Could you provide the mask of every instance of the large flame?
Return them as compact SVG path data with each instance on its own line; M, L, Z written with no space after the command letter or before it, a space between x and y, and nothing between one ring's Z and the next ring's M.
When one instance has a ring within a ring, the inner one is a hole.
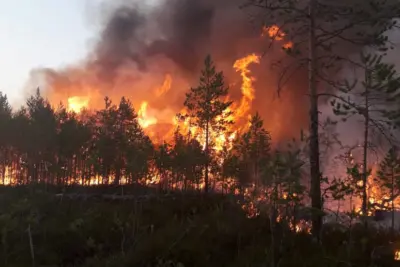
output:
M159 97L163 95L168 92L171 88L172 82L172 76L170 74L166 74L165 79L161 87L157 88L155 92L156 96Z
M236 113L236 116L241 117L249 114L251 108L251 104L255 97L255 90L253 84L255 78L250 76L251 73L249 69L249 65L253 63L260 64L260 55L252 54L236 61L233 66L237 72L239 72L243 80L241 89L243 97L242 98L239 106Z
M151 81L151 90L147 90L145 95L139 93L132 99L138 115L138 122L155 144L158 140L154 139L158 133L162 124L169 124L171 129L160 139L168 141L172 138L174 133L178 126L181 132L197 139L205 147L205 135L199 128L191 124L189 118L183 121L177 120L176 113L185 113L185 109L181 107L174 110L161 110L161 101L170 102L170 95L175 92L175 81L179 79L174 72L167 69L162 82L151 79L146 79ZM225 110L222 117L235 122L227 128L225 132L216 131L212 128L210 134L214 148L218 152L225 148L232 149L233 142L237 135L248 127L249 118L253 111L253 102L256 96L255 78L250 68L253 64L257 65L261 63L261 56L254 53L252 53L234 61L232 67L240 81L241 96L234 99L229 95L226 100L234 100L233 105ZM64 98L68 102L67 111L78 113L85 109L95 110L103 107L102 99L106 95L100 95L97 86L102 87L101 83L92 77L89 69L75 73L76 77L72 84L57 84L65 91L74 92L73 96ZM102 177L97 175L89 178L73 177L67 182L82 185L95 185L113 182L114 176ZM255 216L259 213L256 202L266 201L264 193L246 205L242 207L248 211L250 217ZM269 37L279 41L283 40L285 35L277 26L271 26L268 31L263 30L263 36L267 33ZM16 178L15 168L6 167L6 174L0 184L16 184ZM138 182L150 186L160 184L162 180L159 173L155 172L150 178L143 178ZM217 182L217 188L233 187L235 183L232 178L222 182ZM252 198L252 192L255 188L247 188L244 193L247 198ZM292 225L294 231L301 231L308 227L300 225ZM138 77L139 85L123 84L124 88L140 87L140 77ZM170 187L179 189L184 187L177 181ZM120 184L128 183L127 177L121 177ZM197 184L197 189L203 188L204 184ZM60 99L53 99L52 103L58 103ZM117 96L113 95L113 101L117 100ZM139 75L151 75L142 73ZM62 93L60 97L65 97ZM174 86L174 90L170 89Z
M149 102L143 101L138 112L138 121L142 128L146 129L146 128L157 123L157 119L154 117L148 116L147 107L148 109L148 103Z
M400 250L396 250L395 252L394 259L396 261L400 261Z
M78 113L82 111L84 109L88 108L89 103L90 99L89 97L85 97L76 96L68 98L67 103L68 101L68 110L72 112Z

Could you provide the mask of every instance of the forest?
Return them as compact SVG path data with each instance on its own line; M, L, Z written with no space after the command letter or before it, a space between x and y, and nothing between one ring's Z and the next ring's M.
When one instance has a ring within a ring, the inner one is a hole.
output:
M1 266L150 266L280 266L400 266L400 218L398 212L400 201L400 152L398 145L400 118L400 76L397 65L390 62L390 56L398 49L390 37L397 28L397 17L400 12L400 3L394 0L346 1L252 1L240 6L242 12L253 12L255 18L262 16L262 32L268 34L271 44L277 44L289 64L280 66L281 75L276 87L277 92L285 90L284 80L290 80L293 68L307 76L308 126L290 140L276 141L265 123L269 118L252 109L248 116L238 116L247 103L238 108L230 96L230 83L212 54L203 56L201 69L197 74L197 83L186 90L181 110L177 113L167 138L156 140L148 128L142 110L135 108L130 98L122 96L117 103L105 95L102 108L73 108L70 101L55 104L39 87L19 109L11 105L6 95L0 92L0 256ZM345 145L335 127L357 123L363 133L358 144ZM334 175L329 174L324 165L333 150L341 166ZM248 69L242 69L243 87L252 89ZM321 116L321 105L328 105L331 115L327 119ZM377 165L370 160L378 155ZM264 58L252 56L252 60L258 61ZM338 71L344 71L346 75L337 75Z

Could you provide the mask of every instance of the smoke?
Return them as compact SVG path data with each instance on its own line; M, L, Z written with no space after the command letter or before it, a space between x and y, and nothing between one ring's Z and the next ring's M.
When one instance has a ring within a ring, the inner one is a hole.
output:
M224 71L226 81L230 86L232 100L238 100L241 95L240 90L241 80L240 75L233 70L232 65L238 59L252 53L263 53L269 45L267 40L260 38L262 20L259 25L252 24L244 11L238 8L244 0L164 0L155 5L147 5L142 1L130 1L116 1L109 5L102 5L100 33L92 50L83 61L61 69L37 69L32 72L32 79L30 84L39 85L39 81L45 81L43 87L46 96L56 105L62 101L65 105L70 96L89 97L89 107L94 109L103 107L103 98L108 95L115 103L123 96L130 98L137 110L142 101L147 101L149 109L147 113L151 116L156 117L159 123L170 123L175 114L181 110L186 92L190 87L196 86L205 55L211 54L219 70ZM286 84L281 96L277 96L278 83L280 71L271 68L272 63L285 57L284 52L279 49L271 48L263 58L261 64L252 66L252 73L257 79L255 83L256 95L251 112L259 111L264 119L266 128L271 131L274 139L278 141L298 136L302 128L306 128L308 119L307 80L306 69L300 69ZM162 84L167 74L172 78L171 88L165 94L158 96L154 93ZM354 52L354 48L343 46L340 53L345 56Z
M60 69L36 69L32 71L31 88L36 88L39 84L46 97L56 106L61 102L66 105L69 97L89 97L89 108L95 109L104 107L103 97L107 96L117 103L122 96L129 97L137 111L144 100L148 102L147 115L157 118L159 124L169 124L174 116L182 110L185 94L189 89L197 84L204 59L207 54L211 54L218 70L222 70L230 89L230 95L233 100L239 100L241 96L240 86L242 81L240 76L232 67L235 61L251 53L261 54L269 44L268 40L260 38L261 26L254 27L243 10L238 9L243 0L170 0L158 1L157 5L146 5L141 1L118 1L110 5L102 5L100 32L91 51L83 61ZM277 141L300 135L300 131L307 123L307 105L304 96L307 89L306 76L299 73L297 79L291 80L281 98L277 97L277 83L280 73L271 69L272 62L285 55L281 48L271 50L262 60L261 64L251 66L252 73L255 78L256 96L252 108L252 113L259 112L264 119L266 128L270 130ZM172 78L171 89L157 97L156 91L163 83L167 74Z

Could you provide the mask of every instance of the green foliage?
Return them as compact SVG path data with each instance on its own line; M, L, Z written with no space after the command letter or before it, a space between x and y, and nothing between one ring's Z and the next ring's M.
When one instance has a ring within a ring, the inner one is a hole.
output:
M262 175L265 171L265 169L270 159L270 146L271 138L270 133L263 128L263 121L257 112L250 120L250 127L246 132L238 136L234 143L233 149L229 153L223 167L226 177L236 177L242 185L247 185L254 182L259 184L262 180Z
M225 130L227 124L232 123L232 122L226 119L232 113L224 113L232 103L231 101L226 101L222 98L227 97L229 88L225 84L223 73L217 71L210 55L206 57L204 64L204 68L201 72L201 76L199 82L199 86L191 89L186 95L186 99L184 105L187 109L187 114L184 114L184 117L189 117L194 125L206 131L212 128L215 131L219 132Z
M382 200L384 201L379 205L383 205L378 208L387 208L388 204L392 202L391 208L394 212L394 203L400 194L400 160L398 154L397 148L393 147L387 152L385 157L380 164L380 166L377 177L376 182L378 182L383 190L382 192L389 196Z
M154 156L154 148L149 138L144 133L137 120L137 115L130 101L123 98L117 106L112 104L110 100L106 97L104 109L94 113L86 112L78 115L67 111L65 107L61 105L56 110L41 95L39 90L28 99L25 107L13 114L5 96L0 95L0 152L0 179L5 183L10 183L7 179L13 178L13 184L34 182L60 184L80 183L86 184L97 175L100 183L109 183L112 176L114 184L121 184L121 177L125 177L126 182L133 182L148 176L151 168L150 163Z
M341 118L344 123L352 116L362 117L364 135L363 142L363 154L362 169L360 174L358 166L351 169L349 175L363 182L361 193L362 199L362 208L364 215L368 210L367 181L370 174L368 171L368 158L369 152L372 147L372 133L371 129L383 136L390 144L393 140L392 131L396 129L400 117L395 114L400 114L399 104L400 102L400 78L393 65L382 62L383 56L376 54L362 54L357 68L365 73L362 82L355 81L350 87L349 82L345 82L341 88L340 93L345 95L343 96L339 94L332 96L331 104L335 115Z
M361 54L361 66L358 67L365 72L365 78L362 82L355 81L352 85L347 81L340 88L342 93L348 94L346 97L337 96L332 98L331 103L335 115L342 117L342 120L345 121L352 116L357 115L364 117L368 115L370 127L373 127L380 131L384 129L392 129L397 127L400 113L397 103L400 101L399 95L400 85L400 77L396 71L394 65L382 62L383 56L381 55ZM362 100L355 100L358 98L362 98Z
M1 237L0 252L1 266L31 266L31 259L27 229L30 225L36 266L75 266L79 267L138 266L261 266L268 265L270 256L269 243L270 232L268 221L263 215L254 219L249 219L233 198L216 195L197 195L183 194L125 201L116 200L112 202L90 198L85 201L66 197L60 200L49 194L40 193L36 190L29 194L24 188L2 190L0 210L0 221ZM370 266L374 263L380 266L396 266L393 260L393 246L388 242L391 238L390 234L383 231L366 230L357 226L348 231L334 225L326 225L323 230L321 244L314 243L310 235L303 233L296 234L286 229L284 224L278 224L275 230L275 237L279 244L278 266L343 266L339 264L355 266Z
M211 157L212 137L226 130L227 125L234 123L227 118L233 113L227 110L231 106L232 102L225 99L228 95L228 88L225 84L223 72L217 72L210 55L206 57L204 64L204 68L201 72L201 75L198 87L193 88L186 94L186 98L184 104L187 110L187 114L180 114L179 117L184 118L189 118L190 124L199 127L205 136L205 153L206 159L204 167L205 177L204 181L205 185L205 190L207 193L209 186L209 174L211 162Z
M378 177L380 182L383 187L389 190L393 190L398 191L400 187L400 162L397 150L396 148L390 148L385 157L382 161L380 165L380 168L378 172Z

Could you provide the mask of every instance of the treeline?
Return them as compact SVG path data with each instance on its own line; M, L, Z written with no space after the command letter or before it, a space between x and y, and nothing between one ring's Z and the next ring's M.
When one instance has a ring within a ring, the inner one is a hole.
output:
M310 182L305 168L309 138L303 134L300 140L291 143L283 150L271 149L271 134L263 127L263 121L258 113L251 117L248 128L243 132L239 132L234 140L227 140L222 147L216 147L217 137L230 135L233 123L231 113L227 112L232 102L224 101L229 91L225 85L223 73L217 71L209 55L205 61L199 86L190 90L184 103L187 112L177 116L201 130L196 134L190 129L176 128L170 143L154 144L139 124L138 116L131 102L123 96L117 105L106 97L103 109L94 111L70 112L62 104L55 109L38 91L26 101L26 105L15 111L11 108L6 96L0 93L0 185L17 185L33 183L43 183L55 185L121 185L131 184L152 185L161 191L172 190L210 190L251 196L253 202L258 200L271 203L283 198L286 204L298 207L308 196L305 189ZM333 179L322 179L323 201L328 199L340 202L347 197L366 199L366 211L381 208L394 210L400 190L400 181L398 169L400 158L396 147L392 147L382 162L374 181L384 189L379 199L371 199L366 196L367 184L366 175L371 176L371 170L364 171L365 161L346 162L348 155L343 163L348 168L347 175ZM371 67L372 80L376 85L375 91L370 88L370 95L390 103L389 98L396 100L400 81L392 65L381 63L381 58L366 56L365 60ZM333 110L338 117L351 115L365 108L362 104L340 103L346 100L342 97L332 100ZM384 113L388 121L396 125L398 110ZM369 117L368 128L372 122L379 123ZM338 122L328 121L332 125Z
M200 129L199 134L208 135L203 142L189 130L184 132L177 128L170 143L154 144L145 133L138 121L138 116L130 101L122 96L120 103L113 103L106 97L104 108L96 111L83 111L79 114L75 114L62 105L55 108L38 91L28 99L25 106L16 111L11 108L5 95L0 94L0 183L6 185L14 185L32 183L46 183L58 185L129 184L135 183L148 184L156 184L161 190L174 189L220 190L227 191L239 190L245 187L265 186L272 181L272 176L277 175L291 181L292 185L290 191L299 191L300 173L285 174L283 170L289 170L293 164L299 171L302 163L298 154L290 152L281 153L271 151L271 137L268 131L264 129L261 117L257 113L251 118L249 129L239 134L235 140L227 140L222 149L216 149L215 138L228 130L227 126L235 123L228 119L227 108L233 103L222 101L228 93L222 72L217 72L210 57L206 57L202 80L210 82L191 89L184 104L188 112L180 115L180 119L189 121Z

